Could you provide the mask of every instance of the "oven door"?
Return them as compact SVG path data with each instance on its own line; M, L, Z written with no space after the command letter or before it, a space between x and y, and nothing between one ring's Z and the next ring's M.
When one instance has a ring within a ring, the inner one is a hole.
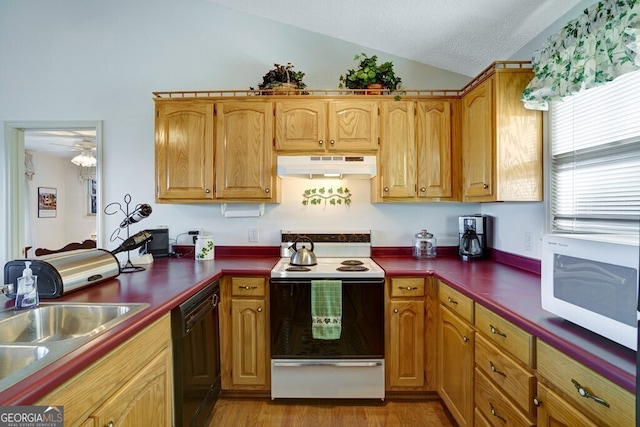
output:
M278 279L272 278L270 291L271 359L384 359L384 279L358 279L352 278L342 279L342 302L341 333L338 339L314 339L312 329L311 300L311 279Z

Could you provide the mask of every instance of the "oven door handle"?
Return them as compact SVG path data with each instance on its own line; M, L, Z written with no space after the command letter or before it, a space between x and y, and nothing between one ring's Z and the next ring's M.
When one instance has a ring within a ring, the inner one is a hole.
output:
M326 361L311 361L307 362L301 361L289 362L273 362L273 367L314 367L319 366L342 367L375 367L382 366L382 362L378 361L368 361L364 362L354 361L342 361L338 362Z

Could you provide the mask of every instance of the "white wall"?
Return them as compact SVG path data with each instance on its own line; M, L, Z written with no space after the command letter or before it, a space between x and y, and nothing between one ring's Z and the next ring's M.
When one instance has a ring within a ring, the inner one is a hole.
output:
M260 83L262 75L275 63L293 62L295 69L306 72L305 81L310 88L336 88L338 76L354 66L353 55L363 51L392 61L406 88L454 88L464 86L470 78L341 41L224 8L203 0L114 0L106 2L75 0L40 0L22 1L0 0L0 121L57 120L104 120L103 185L103 203L119 201L129 192L135 203L147 202L153 204L153 214L139 228L168 225L172 239L186 230L199 228L211 232L219 245L248 245L248 226L258 226L261 231L260 245L275 245L280 228L373 229L376 246L410 245L413 234L426 227L437 236L442 246L456 244L457 215L481 211L478 205L452 204L372 205L362 196L348 210L327 209L321 212L300 207L296 198L301 184L283 183L283 204L268 206L265 217L254 219L222 218L218 205L154 205L154 107L151 91L249 88ZM530 255L504 241L511 231L519 229L518 220L502 219L501 208L487 207L485 212L500 214L504 238L496 239L499 247ZM121 219L105 216L105 241ZM0 199L5 200L6 182L0 176ZM528 204L514 210L523 212L534 220ZM361 194L369 193L358 183L351 186ZM4 210L0 219L6 225ZM0 253L0 262L7 258Z

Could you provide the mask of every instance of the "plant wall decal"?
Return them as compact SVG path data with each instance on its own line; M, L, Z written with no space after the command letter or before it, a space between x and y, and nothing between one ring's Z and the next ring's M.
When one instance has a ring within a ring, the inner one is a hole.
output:
M325 206L327 204L327 200L331 205L339 205L343 204L347 206L350 205L352 195L349 189L345 187L340 187L336 189L322 187L318 189L314 188L305 190L303 196L302 204L305 206L310 205L319 205L324 201Z

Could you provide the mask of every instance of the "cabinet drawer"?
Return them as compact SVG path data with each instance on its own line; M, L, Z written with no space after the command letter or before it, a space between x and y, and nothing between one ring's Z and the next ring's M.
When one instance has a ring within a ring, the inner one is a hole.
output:
M441 303L460 316L469 323L473 323L474 319L474 304L473 300L440 281L439 282L439 288L438 293Z
M536 379L534 374L521 366L518 362L490 342L479 333L476 338L475 349L475 363L498 387L502 389L507 396L510 396L519 407L531 416L535 415L535 407L533 404L533 398L535 395L535 389Z
M232 296L265 296L265 292L266 282L265 278L261 277L233 277L231 280Z
M533 426L536 424L522 412L503 394L499 390L480 369L476 368L475 372L474 397L476 408L486 417L489 422L495 426Z
M558 391L569 399L579 408L591 417L596 418L606 425L617 426L632 426L635 422L635 396L631 393L610 381L561 352L543 341L539 341L537 351L538 373L548 381ZM599 403L595 400L581 395L578 389L580 386L591 395L599 398L606 402L609 406Z
M476 307L476 317L475 321L476 329L483 334L500 348L510 353L523 363L530 368L534 368L534 340L532 335L526 332L484 307L478 304Z
M424 282L425 282L424 278L391 278L390 281L391 290L390 294L392 298L399 297L420 297L424 296L425 288Z

